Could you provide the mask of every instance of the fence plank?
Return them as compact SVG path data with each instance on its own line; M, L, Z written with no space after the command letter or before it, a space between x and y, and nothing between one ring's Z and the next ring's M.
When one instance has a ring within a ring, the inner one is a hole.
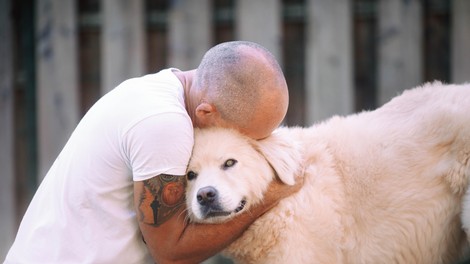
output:
M143 0L122 0L118 1L112 0L103 0L102 4L103 24L102 22L101 71L102 75L101 90L103 94L111 90L123 81L130 78L137 77L145 73L145 45L144 22Z
M77 123L78 119L77 70L77 47L76 42L77 36L75 4L75 0L39 0L37 12L37 70L38 126L39 179L43 178L67 140Z
M170 7L169 14L169 65L183 70L195 69L199 64L205 52L212 46L211 15L210 0L200 0L198 1L173 1L173 5Z
M470 49L469 51L470 43L470 1L466 0L453 0L452 5L452 19L451 44L452 60L451 64L452 76L452 82L457 83L470 82Z
M421 1L417 0L404 1L400 0L379 0L378 15L379 20L378 33L379 38L378 45L378 78L377 105L379 106L388 101L405 89L411 88L422 83L422 78L423 66L422 59L422 10Z
M13 167L14 163L13 156L14 158L13 144L14 140L13 133L14 129L13 114L13 74L12 51L12 39L10 10L11 4L10 0L2 0L0 3L0 40L0 59L0 97L0 123L3 127L0 130L0 161L1 174L0 195L0 234L0 259L4 259L13 241L15 228L14 173Z
M281 43L281 31L282 25L280 1L264 0L259 0L255 1L249 0L240 0L236 2L235 20L236 38L240 40L245 40L252 41L264 46L266 48L277 58L278 62L282 65ZM262 33L260 33L260 26L262 26Z
M311 124L316 121L329 117L335 114L347 114L352 112L354 107L354 99L352 71L352 6L350 0L341 1L319 0L310 0L307 5L308 14L307 21L307 43L306 47L307 51L306 72L307 114L307 125Z

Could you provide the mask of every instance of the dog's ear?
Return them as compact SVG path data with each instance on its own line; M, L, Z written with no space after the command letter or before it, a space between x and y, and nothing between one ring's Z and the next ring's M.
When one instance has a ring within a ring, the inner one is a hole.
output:
M294 185L297 172L301 174L300 169L302 161L302 156L300 150L300 146L295 139L290 137L289 128L278 128L273 134L266 138L258 141L256 141L257 149L266 159L275 171L280 180L286 184L290 185Z

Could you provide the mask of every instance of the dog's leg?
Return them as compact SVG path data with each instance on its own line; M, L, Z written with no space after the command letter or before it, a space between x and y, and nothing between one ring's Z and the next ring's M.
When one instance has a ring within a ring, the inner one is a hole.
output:
M462 200L462 209L461 218L462 226L465 232L467 237L467 240L470 244L470 189L467 189L464 196Z
M461 212L461 219L462 227L466 235L467 243L464 247L462 251L462 255L465 260L470 262L470 183L468 179L470 176L470 155L466 155L466 160L464 168L464 177L467 178L467 186L464 196L462 197Z

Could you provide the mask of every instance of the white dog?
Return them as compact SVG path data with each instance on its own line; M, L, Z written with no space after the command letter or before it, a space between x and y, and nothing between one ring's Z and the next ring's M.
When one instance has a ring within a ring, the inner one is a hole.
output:
M241 263L421 263L452 263L468 256L468 243L465 230L470 228L470 208L468 187L470 174L470 85L446 85L434 83L405 92L377 110L344 117L334 117L323 123L307 128L279 128L272 136L260 141L254 141L234 131L225 129L205 129L196 131L195 146L188 170L187 204L191 220L204 223L225 221L246 210L263 199L263 193L276 175L287 184L293 184L295 175L303 172L305 178L304 185L299 192L283 200L274 208L261 217L236 241L222 253Z

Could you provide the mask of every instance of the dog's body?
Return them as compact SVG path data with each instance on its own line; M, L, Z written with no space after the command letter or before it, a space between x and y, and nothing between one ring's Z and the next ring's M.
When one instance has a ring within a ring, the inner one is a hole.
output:
M188 182L187 201L191 219L200 222L216 222L225 221L260 201L263 193L274 178L273 168L284 182L293 184L295 175L302 171L305 178L304 186L299 192L283 200L274 208L261 217L236 241L223 252L238 262L251 263L453 263L469 253L465 230L470 226L470 201L465 201L470 177L470 85L456 86L434 83L404 93L377 110L344 117L335 117L323 123L307 128L280 128L273 135L262 141L253 141L233 131L222 129L197 130L195 146L188 170L195 173Z

